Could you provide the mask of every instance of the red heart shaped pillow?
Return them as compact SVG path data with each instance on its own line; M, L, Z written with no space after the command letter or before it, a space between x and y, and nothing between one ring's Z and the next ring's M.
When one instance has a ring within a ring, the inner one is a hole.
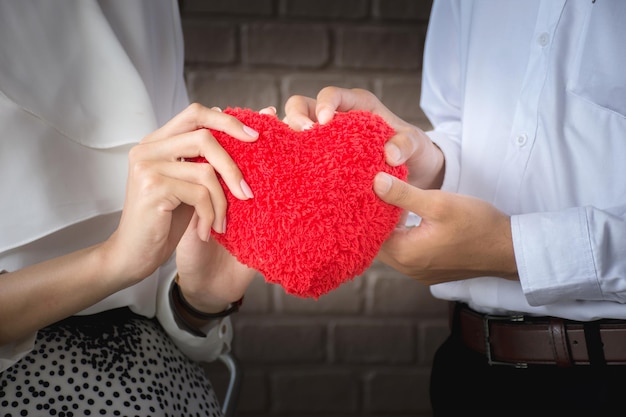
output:
M212 133L238 165L254 194L254 198L242 201L234 197L222 182L228 201L226 234L213 233L213 237L241 262L261 273L267 281L281 285L288 294L317 298L362 273L373 261L383 243L397 223L401 210L380 200L371 189L376 172L384 171L404 180L407 176L407 167L391 167L385 163L383 145L395 132L381 117L363 111L338 112L331 122L299 133L275 117L239 107L224 110L261 134L255 143L243 143L218 130Z

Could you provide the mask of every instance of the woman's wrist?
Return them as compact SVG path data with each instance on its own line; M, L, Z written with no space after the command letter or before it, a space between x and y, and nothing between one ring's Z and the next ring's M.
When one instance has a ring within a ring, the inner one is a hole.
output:
M229 315L237 311L242 303L243 297L235 302L227 305L218 312L205 312L197 309L186 300L178 283L178 274L170 287L170 302L176 322L180 327L197 336L202 337L207 335L202 329L206 327L212 321Z

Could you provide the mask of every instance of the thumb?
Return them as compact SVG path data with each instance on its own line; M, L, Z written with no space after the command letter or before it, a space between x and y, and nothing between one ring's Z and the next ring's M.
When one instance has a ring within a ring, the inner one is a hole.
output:
M422 190L411 185L391 175L384 172L379 172L374 179L373 190L377 196L387 203L404 209L408 211L416 212L418 207L419 198L418 198Z

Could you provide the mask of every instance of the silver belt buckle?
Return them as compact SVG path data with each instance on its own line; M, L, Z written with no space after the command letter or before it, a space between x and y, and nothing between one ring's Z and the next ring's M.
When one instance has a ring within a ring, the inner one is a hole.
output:
M516 368L527 368L529 364L521 362L509 362L497 361L493 359L490 337L490 321L524 322L524 316L522 315L503 316L484 314L483 319L484 338L486 357L489 365L499 365L510 366Z

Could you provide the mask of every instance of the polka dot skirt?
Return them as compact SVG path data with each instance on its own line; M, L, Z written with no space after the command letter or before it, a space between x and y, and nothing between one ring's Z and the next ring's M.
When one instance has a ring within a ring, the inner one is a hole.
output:
M126 308L91 316L70 318L40 331L33 351L20 361L0 374L0 416L56 416L60 417L79 416L222 416L220 404L202 368L197 363L190 360L174 345L157 321L134 315Z

